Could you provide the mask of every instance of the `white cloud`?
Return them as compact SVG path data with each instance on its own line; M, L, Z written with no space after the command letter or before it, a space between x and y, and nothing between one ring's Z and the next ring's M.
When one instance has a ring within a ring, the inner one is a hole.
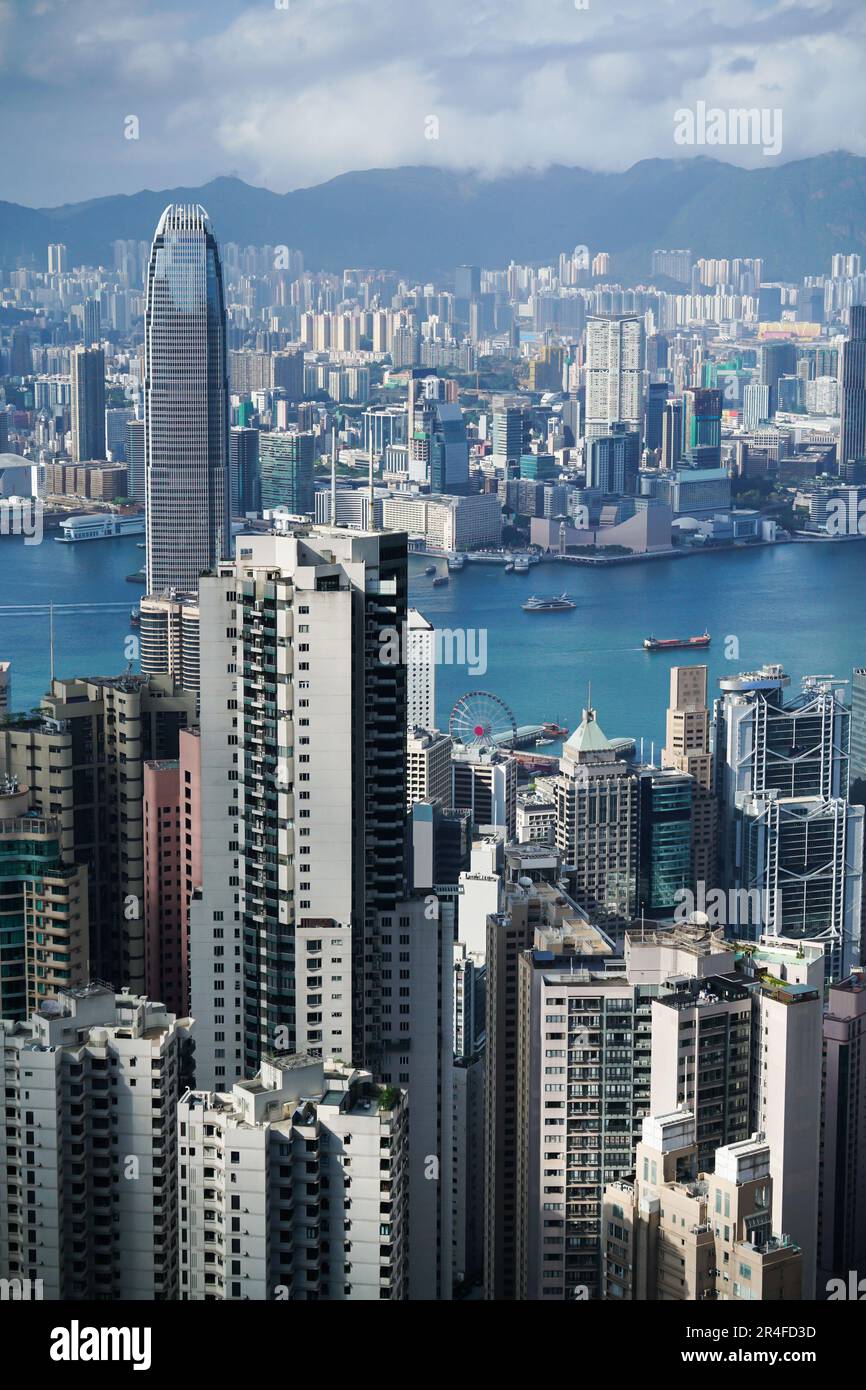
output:
M0 3L0 88L7 145L26 154L5 171L5 197L45 203L47 180L58 201L184 182L194 184L230 169L280 190L317 182L353 168L432 163L490 173L554 162L623 169L641 158L682 154L673 142L673 111L702 99L711 105L781 107L784 112L784 160L843 146L866 154L866 134L861 119L866 7L858 0L737 0L686 14L682 0L590 0L589 10L577 10L572 0L431 0L292 0L287 11L261 0L238 7L238 0L53 0L13 5ZM118 122L127 111L141 116L142 138L133 151L118 144ZM760 149L724 150L724 156L749 165L764 162ZM424 117L439 116L440 139L425 140Z

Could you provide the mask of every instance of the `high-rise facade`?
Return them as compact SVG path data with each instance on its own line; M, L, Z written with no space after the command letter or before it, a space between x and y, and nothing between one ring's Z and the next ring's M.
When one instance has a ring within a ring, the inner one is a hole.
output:
M201 573L212 568L230 550L229 433L225 311L222 270L216 241L206 211L198 205L169 205L157 225L148 272L145 323L145 449L147 512L146 564L148 593L173 587L194 593Z
M708 668L704 666L671 668L670 701L667 712L666 739L662 754L662 765L689 774L693 779L691 827L692 831L692 876L696 883L702 882L709 887L715 886L717 877L717 846L718 810L714 787L713 756L710 746L710 720L708 704Z
M732 923L745 935L765 932L825 941L828 976L843 979L859 959L863 863L864 807L847 802L850 711L830 678L807 678L800 693L787 701L783 695L791 680L779 665L770 665L720 681L722 695L715 707L716 786L720 802L720 865L723 883L734 890ZM753 897L758 906L758 917L747 924L738 914L745 900Z
M72 456L75 462L106 458L105 417L105 358L103 349L87 346L78 348L73 352L71 360L71 404Z
M41 1280L45 1299L82 1300L165 1300L178 1298L178 1212L176 1108L191 1076L190 1020L169 1014L163 1006L129 992L115 993L102 985L70 990L45 1003L25 1022L0 1021L0 1040L5 1080L5 1104L0 1121L0 1278Z
M609 432L617 426L639 432L642 424L643 410L642 384L643 342L643 322L639 317L625 316L610 318L593 316L587 319L586 339L586 433L588 437Z
M824 1073L819 1181L818 1296L823 1298L829 1278L847 1278L849 1270L862 1271L866 1262L866 1071L862 1062L866 1045L866 988L862 971L830 987L827 1010L823 1018Z
M395 1301L407 1298L409 1226L408 1169L408 1109L402 1088L376 1085L369 1073L303 1054L264 1059L255 1079L238 1081L228 1093L188 1091L178 1106L178 1160L181 1166L180 1297L185 1300L330 1301ZM222 1241L208 1239L214 1227L225 1233Z
M180 690L170 676L107 679L55 680L38 716L12 721L0 729L0 770L29 785L33 812L58 823L63 863L88 866L89 964L91 977L142 990L144 982L143 765L145 760L178 757L179 730L195 720L195 695Z
M261 506L264 510L282 507L296 515L313 515L315 448L315 436L309 432L267 432L259 435L259 478Z
M840 369L841 401L840 435L838 449L838 463L840 473L849 462L866 457L866 303L851 307L849 336L843 345Z

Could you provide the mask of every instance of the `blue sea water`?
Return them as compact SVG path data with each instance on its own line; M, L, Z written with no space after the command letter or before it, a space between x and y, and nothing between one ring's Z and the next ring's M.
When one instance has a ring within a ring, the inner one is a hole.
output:
M485 630L487 670L472 675L463 667L443 665L437 669L437 718L444 728L455 700L477 688L497 694L511 707L518 724L555 720L573 728L586 701L589 682L601 725L607 734L662 741L671 665L706 661L712 679L768 661L781 662L795 679L807 674L831 674L849 680L853 667L866 663L866 543L766 547L604 568L544 564L524 576L504 573L501 567L468 565L438 589L423 573L427 558L410 558L410 599L438 628ZM48 539L40 546L26 546L21 538L0 537L0 660L12 659L14 709L35 707L46 688L49 671L48 603L54 603L57 675L114 675L126 670L130 612L144 590L125 579L142 565L143 553L131 537L67 546ZM701 634L709 630L713 643L707 652L646 653L641 645L645 636L678 637ZM577 602L576 610L545 615L524 613L521 605L530 594L551 595L565 591Z

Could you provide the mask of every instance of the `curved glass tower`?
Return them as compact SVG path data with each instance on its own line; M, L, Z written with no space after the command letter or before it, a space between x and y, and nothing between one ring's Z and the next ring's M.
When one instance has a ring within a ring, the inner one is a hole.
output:
M159 594L169 588L197 592L199 575L229 553L228 450L229 425L225 309L222 271L217 245L207 213L200 205L169 205L156 228L148 269L145 329L145 453L147 521L146 560L148 593Z

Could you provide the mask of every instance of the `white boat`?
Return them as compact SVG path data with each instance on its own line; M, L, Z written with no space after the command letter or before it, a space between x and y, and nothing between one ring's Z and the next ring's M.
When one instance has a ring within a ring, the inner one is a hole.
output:
M59 543L70 543L145 534L145 519L143 514L127 517L119 516L110 514L85 514L68 518L61 523L62 534L54 538Z
M459 571L464 568L466 561L465 555L460 554L449 556L448 561L448 569L451 571Z
M520 574L526 574L529 570L529 558L525 556L518 556L514 561L514 572Z

